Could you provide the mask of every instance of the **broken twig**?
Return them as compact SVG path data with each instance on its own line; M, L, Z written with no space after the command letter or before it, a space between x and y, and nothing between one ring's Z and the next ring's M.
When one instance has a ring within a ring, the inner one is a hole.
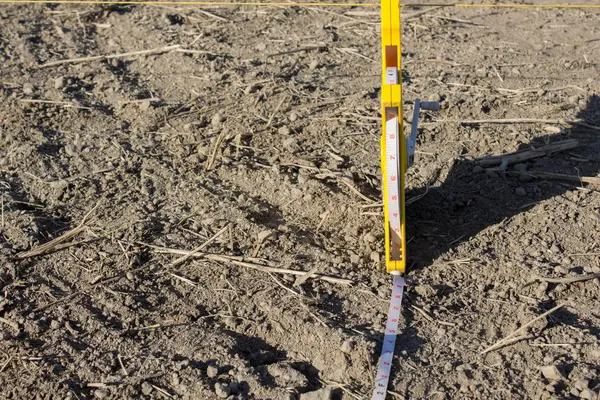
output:
M537 119L517 118L514 119L491 119L477 120L457 121L455 122L459 122L463 125L495 124L545 124L568 125L580 126L581 127L597 131L600 131L600 127L591 125L578 121L558 119Z
M66 232L60 236L48 242L26 252L21 253L17 254L16 259L23 259L45 254L50 252L57 248L61 244L65 242L71 238L77 235L81 232L87 229L86 223L87 223L93 211L98 207L99 203L86 214L78 226Z
M575 139L572 139L546 145L528 150L516 152L504 155L485 157L479 160L479 164L483 167L487 167L499 165L510 165L523 162L532 159L553 154L555 153L572 149L578 146L579 142Z
M130 52L107 55L103 55L86 57L78 58L66 59L49 62L41 65L37 68L43 68L65 64L83 63L98 60L121 58L132 56L159 54L172 51L182 47L179 45L173 45L171 46L161 47L153 49L138 51L134 51Z
M561 308L566 304L562 303L549 310L535 318L521 327L515 330L509 334L504 338L500 340L491 346L479 353L482 355L511 343L513 343L517 341L516 335L520 334L539 320L551 314ZM520 336L518 339L523 339Z
M287 274L299 276L305 275L306 271L301 271L281 268L271 267L246 261L241 257L237 257L218 254L199 253L193 254L192 257L205 259L248 268L268 273ZM186 255L192 251L156 246L142 242L136 242L139 244L154 249L158 252L163 253ZM321 274L314 274L314 278L328 282L337 284L352 285L354 282L348 279L334 277Z
M561 278L535 277L535 280L544 282L555 283L573 283L586 281L594 279L600 279L600 273L596 273L594 274L588 274L584 275Z
M510 171L509 174L527 175L535 178L544 179L564 180L592 184L600 186L600 178L596 177L592 177L578 176L563 174L552 173L533 171L520 172L514 171Z

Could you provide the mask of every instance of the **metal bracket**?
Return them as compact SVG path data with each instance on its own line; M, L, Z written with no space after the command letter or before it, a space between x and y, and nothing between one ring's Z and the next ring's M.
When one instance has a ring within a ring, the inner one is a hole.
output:
M407 168L410 168L414 163L415 149L416 143L416 139L418 127L419 114L421 109L431 111L439 111L440 107L440 102L423 102L419 99L416 99L414 107L413 116L411 127L410 137L406 139L407 147Z

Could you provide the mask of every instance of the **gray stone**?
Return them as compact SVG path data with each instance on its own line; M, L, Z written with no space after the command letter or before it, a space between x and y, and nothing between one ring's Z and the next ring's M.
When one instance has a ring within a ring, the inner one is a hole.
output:
M527 195L527 193L525 189L521 187L519 187L515 189L515 195L519 197L523 197Z
M484 168L479 165L478 165L474 167L472 171L473 174L479 174L484 172L485 170Z
M519 163L514 165L513 168L516 171L523 172L527 170L527 165L523 163Z
M519 181L526 183L530 182L534 180L534 177L528 174L520 174L519 177Z
M231 393L236 394L239 392L239 386L238 382L233 381L231 382L230 382L228 386L230 390Z

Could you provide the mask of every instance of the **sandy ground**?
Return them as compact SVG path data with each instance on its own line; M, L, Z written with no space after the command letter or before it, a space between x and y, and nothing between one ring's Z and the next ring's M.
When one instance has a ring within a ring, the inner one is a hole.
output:
M250 8L0 5L0 288L0 399L76 399L362 399L370 396L392 282L381 266L383 242L379 160L379 31L377 9ZM600 12L588 10L437 9L405 20L403 34L405 120L410 118L414 98L442 101L440 113L423 113L416 164L408 176L409 285L403 310L389 399L596 399L600 387L600 281L591 274L600 274L600 186L550 178L545 173L598 177L600 170L600 131L589 127L600 125ZM478 159L572 141L577 147L506 166L485 168ZM490 346L559 304L564 306L522 330L502 348L480 354ZM43 66L58 60L142 51L154 53ZM518 118L551 120L547 123L472 123L468 121ZM317 273L308 279L280 269ZM39 247L66 233L60 243ZM555 122L579 120L589 126Z

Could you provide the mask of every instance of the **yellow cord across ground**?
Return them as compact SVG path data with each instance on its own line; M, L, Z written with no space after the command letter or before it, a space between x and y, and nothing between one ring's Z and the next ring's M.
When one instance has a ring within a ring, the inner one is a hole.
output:
M0 0L0 4L51 4L58 5L62 4L77 5L168 5L223 6L244 6L267 7L379 7L380 3L339 3L317 2L254 2L232 1L185 1L178 0L168 1L164 0L150 1L131 1L88 0L84 1L72 0ZM412 7L446 7L469 8L493 8L516 9L600 9L600 4L494 4L454 3L430 3L426 4L410 3L404 3L399 6L403 8Z

